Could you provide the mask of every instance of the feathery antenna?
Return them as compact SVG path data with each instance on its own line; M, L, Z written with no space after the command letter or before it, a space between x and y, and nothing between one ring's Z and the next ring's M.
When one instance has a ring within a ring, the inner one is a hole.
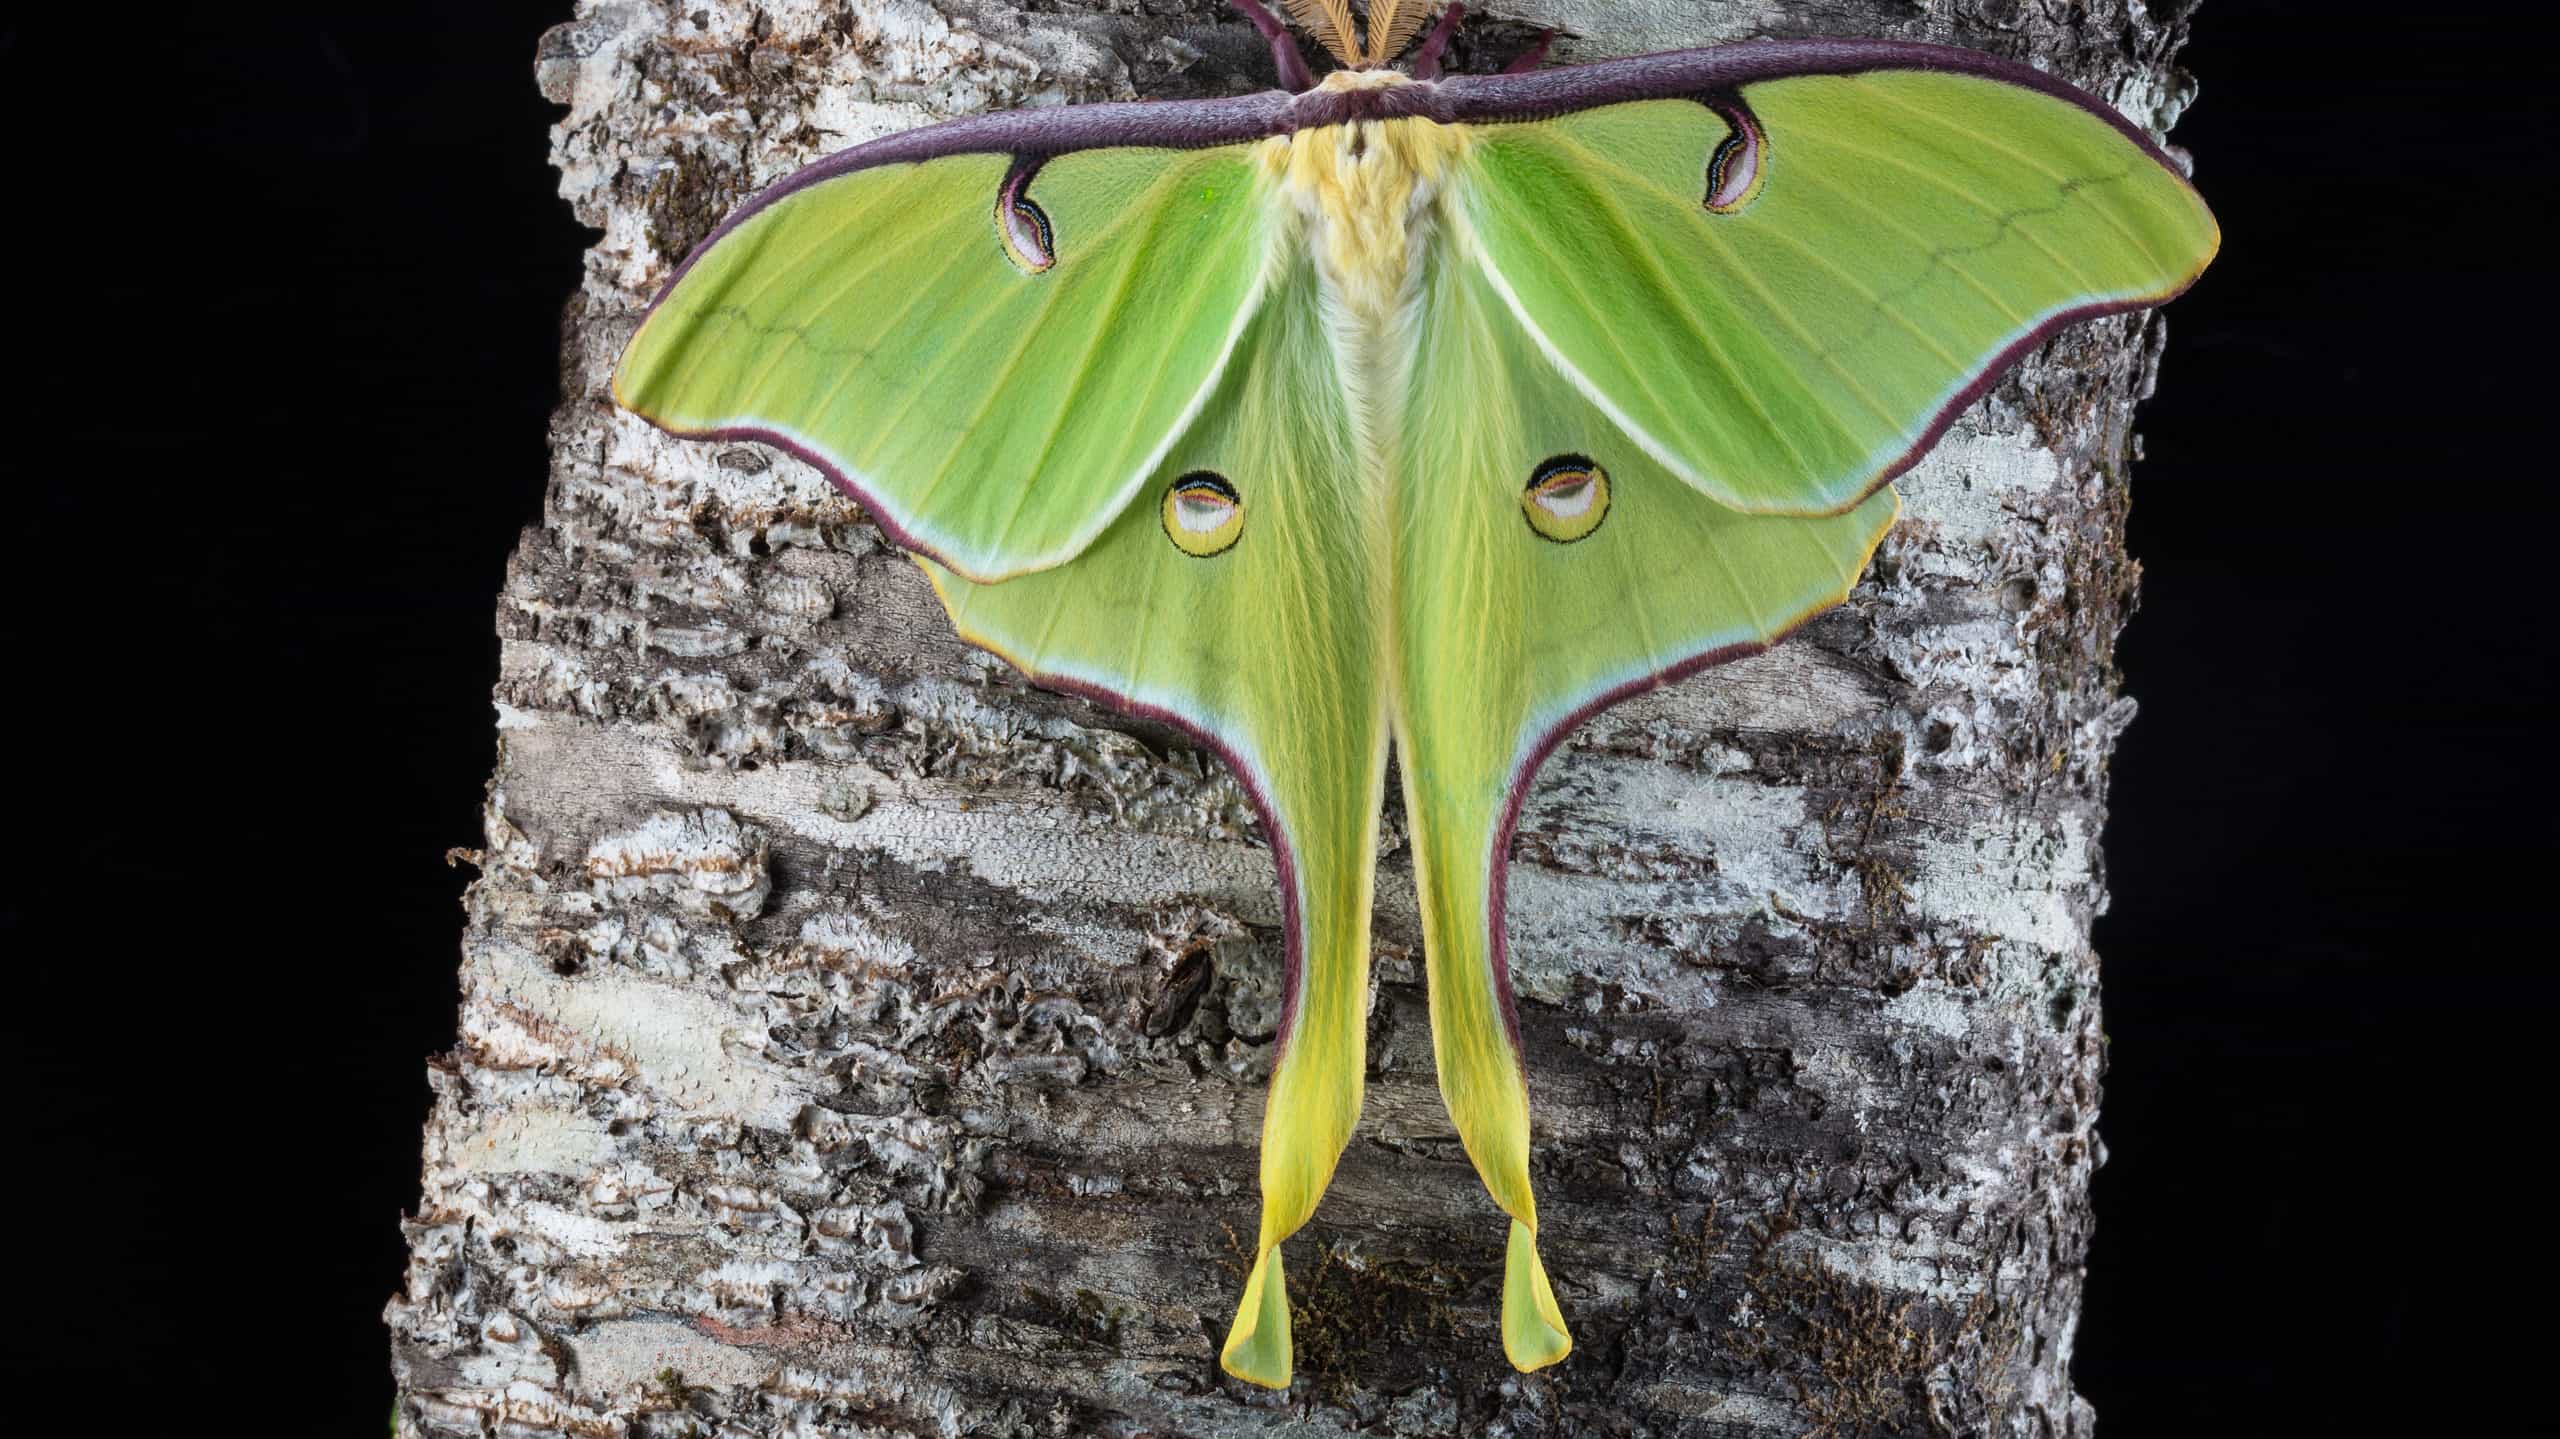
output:
M1357 68L1362 62L1349 0L1284 0L1290 14L1344 66Z
M1365 30L1356 26L1350 0L1283 0L1289 15L1345 68L1364 69L1384 66L1412 43L1432 13L1428 0L1373 0L1366 12ZM1454 3L1444 12L1441 24L1417 67L1436 72L1439 54L1463 9ZM1273 39L1268 13L1252 0L1230 0Z
M1362 62L1371 67L1383 65L1410 45L1431 13L1424 0L1372 0L1367 16L1366 36L1369 43Z

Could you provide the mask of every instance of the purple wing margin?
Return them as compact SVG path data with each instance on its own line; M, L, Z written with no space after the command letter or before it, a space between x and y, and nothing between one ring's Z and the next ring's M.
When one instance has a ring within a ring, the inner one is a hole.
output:
M859 170L965 153L1004 153L1033 159L1104 147L1187 149L1238 143L1361 119L1424 118L1443 123L1523 122L1626 101L1733 94L1756 82L1811 75L1844 75L1887 70L1925 70L1978 76L2051 95L2103 119L2173 174L2185 173L2147 134L2093 95L2021 63L1961 48L1879 40L1802 40L1746 43L1649 55L1521 73L1446 76L1383 89L1275 91L1212 100L1104 103L1005 112L960 119L882 137L811 164L766 188L700 242L659 291L661 300L707 248L764 208L803 189Z
M860 170L960 154L993 153L1043 159L1079 150L1115 147L1193 149L1255 140L1299 129L1294 95L1276 90L1243 96L1193 101L1139 101L1051 107L966 117L884 136L816 161L763 189L699 242L661 287L650 308L663 299L711 246L762 210L801 190Z
M1751 42L1617 59L1516 74L1451 76L1436 84L1426 113L1445 122L1490 123L1532 120L1627 101L1734 93L1756 82L1815 75L1846 75L1889 70L1922 70L1975 76L2033 90L2076 105L2113 126L2173 174L2185 173L2147 134L2101 100L2071 84L2022 63L1967 49L1909 42L1841 39Z

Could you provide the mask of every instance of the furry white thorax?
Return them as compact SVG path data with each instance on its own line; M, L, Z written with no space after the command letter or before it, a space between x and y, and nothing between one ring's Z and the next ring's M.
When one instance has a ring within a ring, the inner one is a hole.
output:
M1355 121L1309 129L1265 143L1264 164L1285 191L1304 224L1308 249L1329 295L1346 307L1356 322L1375 329L1390 325L1416 274L1432 207L1451 168L1470 142L1466 130L1418 118ZM1380 90L1411 82L1397 71L1341 71L1327 75L1319 88L1338 91Z
M1379 458L1390 448L1389 422L1417 357L1421 281L1443 187L1471 142L1465 129L1417 117L1359 121L1304 130L1265 142L1262 163L1304 227L1290 263L1312 264L1320 289L1327 328L1366 454ZM1373 90L1410 82L1399 72L1341 70L1325 76L1324 89Z

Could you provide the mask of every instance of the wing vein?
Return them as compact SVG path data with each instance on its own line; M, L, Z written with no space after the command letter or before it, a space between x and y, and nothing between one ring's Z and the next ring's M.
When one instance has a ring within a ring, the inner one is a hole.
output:
M1896 153L1869 149L1836 137L1825 137L1822 143L1897 168L1956 198L1991 220L1997 233L1985 245L1996 243L2000 235L2017 234L2044 255L2060 271L2068 275L2085 293L2093 296L2110 293L2092 283L2084 271L2067 256L2053 248L2031 230L2022 229L2009 222L2012 211L1987 200L1935 170L1920 165ZM2148 249L2135 242L2148 261L2151 257Z
M820 306L797 307L812 315L825 315L853 286L874 276L888 259L901 256L936 233L929 227L920 227L864 259L868 262L854 268ZM734 303L740 318L752 321L752 311L772 288L788 276L800 273L809 260L838 240L837 231L849 226L810 226L818 234L786 265L776 266L758 283L753 294ZM753 378L736 389L739 403L760 392L776 366L792 353L794 345L779 345ZM689 382L696 367L716 346L696 346L685 377ZM797 348L810 349L807 325L796 327ZM859 224L877 205L866 203L859 207L851 224ZM950 272L951 263L935 273L937 283ZM914 293L929 293L932 287L925 287ZM777 207L776 218L787 211ZM781 203L787 207L794 196ZM953 265L961 252L955 251Z
M1867 91L1884 103L1932 122L1940 129L2009 156L2043 176L2054 185L2059 194L2067 195L2092 179L2117 177L2084 177L2070 175L2045 165L2029 153L2000 141L1995 132L1979 131L1959 126L1950 119L1874 86L1866 86ZM2163 268L2156 254L2142 238L2102 207L2093 207L2157 271Z
M1817 170L1811 180L1843 203L1855 207L1874 218L1879 224L1894 229L1913 245L1971 288L2009 323L2013 332L2028 325L2028 317L2018 312L2005 298L1986 286L1968 270L1946 259L1933 242L1906 226L1887 209L1821 176ZM1960 366L1969 373L1979 366Z
M1771 312L1894 434L1908 434L1908 427L1894 416L1805 325L1802 320L1739 255L1732 240L1701 216L1697 227L1726 256L1728 267L1747 283ZM1559 132L1556 138L1588 158L1591 165L1629 177L1638 187L1677 203L1685 212L1694 202L1674 197L1671 192L1642 175L1586 146L1573 137ZM1859 444L1857 435L1824 404L1815 406L1858 451L1872 453L1872 446ZM1647 254L1658 271L1659 260Z
M1120 268L1110 292L1090 331L1095 337L1109 334L1124 307L1138 269L1151 257L1152 244L1162 233L1165 209L1154 202L1184 170L1169 167L1130 204L1131 213L1148 212L1154 216L1143 235L1129 247L1129 259ZM1014 503L998 533L1001 542L1009 541L1054 451L1057 442L1084 391L1097 372L1094 344L1088 342L1078 357L1074 376L1043 434L1039 451L1024 473ZM1169 343L1160 349L1155 375L1159 380L1173 348ZM1152 395L1156 389L1153 381L1140 393Z
M1658 265L1648 266L1644 275L1654 289L1682 311L1693 335L1717 365L1734 394L1742 398L1767 433L1775 438L1808 477L1819 473L1788 430L1776 422L1750 378L1695 315ZM1537 226L1513 214L1511 228L1571 290L1586 314L1597 317L1601 312L1579 280L1574 267L1561 261L1544 241ZM1678 413L1648 379L1649 367L1638 363L1619 341L1616 327L1604 321L1594 327L1606 338L1611 353L1658 412L1667 415ZM1480 235L1473 240L1479 264L1494 270ZM1623 214L1611 214L1625 240L1633 242ZM1696 471L1696 463L1682 459L1676 467ZM1718 430L1723 430L1722 417L1709 410Z

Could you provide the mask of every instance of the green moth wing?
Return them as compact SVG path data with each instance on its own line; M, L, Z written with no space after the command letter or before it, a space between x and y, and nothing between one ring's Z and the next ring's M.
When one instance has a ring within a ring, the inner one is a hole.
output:
M1057 565L1091 542L1128 501L1207 398L1260 299L1273 212L1249 201L1256 184L1247 150L1231 145L1191 150L1113 147L1046 157L966 152L855 168L765 199L699 252L642 322L615 375L616 399L678 434L756 437L789 446L836 474L904 544L977 578L994 579Z
M2216 227L2199 197L2138 138L2080 103L1987 75L1922 68L1770 78L1692 97L1630 100L1534 123L1485 126L1459 206L1467 241L1517 317L1572 382L1663 463L1724 504L1755 513L1832 512L1851 505L1913 461L2008 362L2066 318L2154 304L2187 286L2215 250Z
M1263 1212L1255 1260L1223 1360L1230 1373L1274 1387L1289 1383L1291 1350L1279 1243L1310 1217L1357 1119L1364 1081L1371 895L1387 740L1383 634L1376 615L1386 512L1363 488L1352 418L1328 348L1318 288L1303 281L1278 286L1239 348L1239 360L1152 477L1145 493L1074 563L1001 583L980 585L924 560L958 632L1039 679L1171 721L1214 744L1255 796L1278 861L1288 954L1285 1004L1265 1112L1261 1160Z
M727 223L684 264L641 325L615 378L619 400L677 434L766 439L818 463L916 554L959 632L1042 682L1172 723L1219 751L1255 798L1275 853L1287 944L1284 1009L1263 1126L1260 1238L1220 1362L1240 1379L1286 1386L1293 1366L1281 1243L1315 1212L1362 1103L1372 879L1389 746L1403 775L1441 1090L1469 1157L1509 1223L1501 1332L1520 1369L1561 1361L1573 1344L1538 1248L1528 1097L1503 943L1507 848L1540 762L1582 718L1623 696L1764 648L1850 590L1897 513L1888 486L2014 358L2071 319L2160 302L2194 279L2219 243L2210 215L2152 142L2093 100L2027 68L1960 51L1878 42L1762 43L1522 74L1437 77L1445 20L1406 81L1367 61L1296 92L1177 104L1073 107L955 122L864 145L785 180ZM1285 75L1304 75L1284 33L1259 14Z
M1551 746L1592 710L1697 668L1761 651L1808 617L1843 600L1893 521L1899 501L1888 487L1839 516L1752 516L1710 500L1657 462L1558 373L1512 317L1484 270L1447 254L1431 266L1424 297L1433 363L1414 377L1406 468L1429 472L1430 482L1404 488L1396 524L1394 731L1414 855L1440 1089L1467 1152L1496 1202L1512 1219L1503 1315L1504 1348L1516 1366L1531 1370L1565 1357L1571 1342L1536 1251L1537 1215L1530 1182L1528 1099L1507 970L1502 914L1510 837L1527 784ZM1448 615L1487 616L1481 624L1448 624Z

